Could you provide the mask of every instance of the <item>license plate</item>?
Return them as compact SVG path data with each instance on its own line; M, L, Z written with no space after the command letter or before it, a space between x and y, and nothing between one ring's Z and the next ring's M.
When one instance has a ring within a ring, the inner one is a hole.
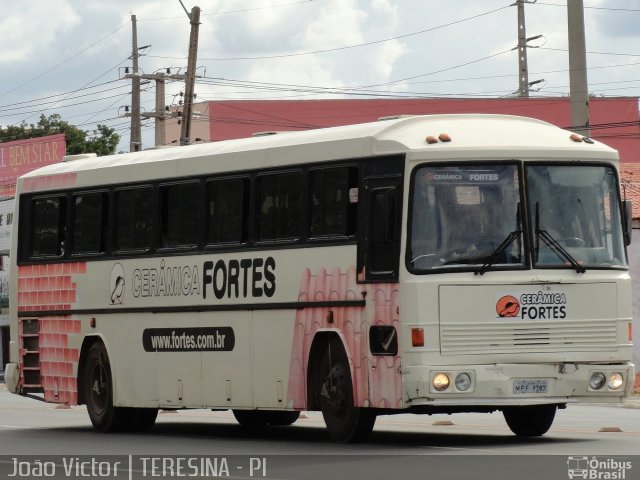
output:
M548 384L547 380L514 380L513 392L516 394L547 393Z

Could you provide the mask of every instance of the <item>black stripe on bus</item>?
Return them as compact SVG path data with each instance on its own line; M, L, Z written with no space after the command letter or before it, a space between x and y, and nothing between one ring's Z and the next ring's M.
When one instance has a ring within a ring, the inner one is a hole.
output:
M18 317L41 317L56 316L102 314L158 313L202 312L217 311L225 311L282 310L291 309L298 310L312 308L364 307L367 301L363 300L326 301L294 302L259 303L249 304L173 306L155 307L135 307L87 309L52 310L18 311Z

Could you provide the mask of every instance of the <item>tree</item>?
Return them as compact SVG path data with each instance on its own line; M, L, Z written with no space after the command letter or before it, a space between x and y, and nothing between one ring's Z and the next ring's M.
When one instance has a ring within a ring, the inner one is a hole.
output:
M10 141L40 137L59 134L64 134L66 141L66 153L70 155L85 153L95 153L99 156L115 153L120 137L115 130L104 125L98 124L96 129L91 134L76 127L63 120L59 114L53 114L48 117L41 115L37 124L27 124L23 122L19 125L9 126L0 130L0 143Z
M97 128L98 129L93 131L94 136L88 139L86 143L87 147L87 152L94 152L99 156L112 154L115 153L117 146L120 140L120 135L116 134L114 129L98 123Z

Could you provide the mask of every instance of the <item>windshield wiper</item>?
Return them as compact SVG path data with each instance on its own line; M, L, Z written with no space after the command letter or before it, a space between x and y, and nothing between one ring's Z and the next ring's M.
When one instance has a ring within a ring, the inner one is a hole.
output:
M549 232L540 228L539 202L536 202L536 210L535 227L536 239L538 243L536 250L537 254L539 251L539 240L542 239L547 246L560 258L569 262L578 273L585 273L586 269L554 238Z
M496 248L486 260L484 264L473 273L476 275L483 275L496 261L499 255L501 255L513 242L516 239L522 234L520 214L520 204L518 201L516 215L516 230L510 232L500 245Z
M492 253L487 259L483 265L475 271L475 275L483 275L495 262L499 255L503 253L513 242L517 238L519 237L523 230L519 229L511 232L508 235L503 241Z

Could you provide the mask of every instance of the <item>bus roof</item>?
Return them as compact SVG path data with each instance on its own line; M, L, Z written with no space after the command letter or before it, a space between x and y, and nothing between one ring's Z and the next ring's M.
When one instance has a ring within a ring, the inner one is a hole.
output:
M216 161L215 172L235 171L343 159L414 152L424 153L423 158L451 158L446 152L455 152L463 158L479 158L478 151L494 152L498 158L549 157L564 159L586 159L617 160L617 152L600 142L571 140L571 133L546 122L525 117L485 114L453 114L399 117L368 123L326 128L169 148L164 148L92 158L86 158L49 165L26 174L21 179L52 175L75 174L79 176L88 171L101 174L99 179L94 176L91 185L205 174L212 171L211 161ZM444 133L452 140L429 143L427 137L437 138Z

